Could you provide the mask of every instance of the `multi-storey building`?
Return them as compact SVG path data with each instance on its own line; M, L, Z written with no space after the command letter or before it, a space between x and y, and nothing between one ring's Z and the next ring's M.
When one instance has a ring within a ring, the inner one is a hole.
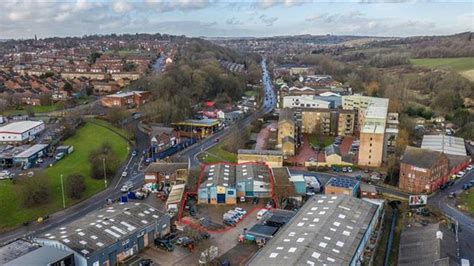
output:
M400 168L399 189L412 193L431 193L448 181L449 163L447 156L441 152L425 149L415 147L407 146L403 155L400 161Z
M384 137L385 128L381 126L375 125L367 125L362 128L360 135L360 143L358 159L358 165L365 166L373 167L377 167L382 164L384 149Z
M313 134L333 135L348 136L352 135L354 132L355 119L355 115L354 111L350 110L334 109L307 109L301 111L301 127L302 133Z
M281 148L283 154L291 156L295 154L295 142L296 126L294 113L293 109L285 108L280 111L278 126L278 130L277 143L279 148Z

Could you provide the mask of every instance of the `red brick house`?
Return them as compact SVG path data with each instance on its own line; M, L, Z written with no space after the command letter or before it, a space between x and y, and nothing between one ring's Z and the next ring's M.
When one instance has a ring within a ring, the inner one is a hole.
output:
M132 92L119 93L105 96L101 98L101 104L106 107L113 107L134 106L139 106L144 104L150 101L152 97L151 92L145 91L130 91Z
M447 156L441 152L425 149L415 147L407 146L403 155L400 161L400 169L399 188L404 191L415 194L426 193L431 193L438 189L440 186L448 181L449 167L449 162Z

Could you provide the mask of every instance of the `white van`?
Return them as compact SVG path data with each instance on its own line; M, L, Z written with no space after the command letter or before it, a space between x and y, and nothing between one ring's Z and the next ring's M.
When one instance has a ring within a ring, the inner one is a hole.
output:
M264 209L260 210L257 214L257 220L259 220L270 210L266 209Z

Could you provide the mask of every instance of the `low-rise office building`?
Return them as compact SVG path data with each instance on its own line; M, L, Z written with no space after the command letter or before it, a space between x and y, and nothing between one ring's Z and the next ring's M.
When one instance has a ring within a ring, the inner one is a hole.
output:
M150 101L152 97L151 92L147 91L131 91L129 92L119 93L103 96L100 101L102 106L109 107L115 107L136 106L140 106Z
M399 188L404 191L415 194L422 193L432 193L442 185L448 181L449 167L449 161L446 155L441 152L418 148L416 147L407 146L400 160L400 167Z
M362 255L375 228L381 214L383 204L377 205L360 199L345 195L316 195L309 199L306 203L288 223L251 259L249 265L341 265L360 265Z
M337 195L341 194L348 195L355 197L357 197L359 193L360 187L360 182L349 178L341 177L333 177L326 183L325 188L325 194L332 194Z
M116 203L111 206L95 211L79 219L64 225L59 228L55 228L34 238L34 241L44 246L54 247L62 250L69 251L74 253L74 264L78 266L99 265L115 265L136 254L153 243L154 239L165 236L170 230L170 217L146 204L140 203Z
M45 125L43 121L30 121L26 120L24 121L19 121L10 123L0 127L0 144L19 144L27 142L31 140L45 130Z

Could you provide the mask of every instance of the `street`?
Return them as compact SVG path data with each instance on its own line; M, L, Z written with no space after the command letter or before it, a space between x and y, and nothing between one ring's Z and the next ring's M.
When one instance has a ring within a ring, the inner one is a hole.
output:
M16 239L36 235L77 219L92 211L104 206L107 199L118 199L122 194L119 189L126 181L131 181L134 188L143 185L144 175L140 168L141 152L149 146L149 137L137 129L135 133L136 147L131 147L131 149L137 149L139 151L137 156L131 157L131 150L127 159L117 171L116 175L108 185L106 189L91 197L75 205L63 210L50 215L49 219L42 223L32 223L27 226L21 226L11 231L0 234L0 245L6 244ZM255 113L234 124L233 126L219 132L210 137L203 140L173 156L174 159L180 159L185 158L190 160L192 166L196 166L200 164L196 157L200 152L204 151L216 144L215 139L217 138L224 139L228 136L231 129L237 129L246 127L254 120L258 117L272 111L276 103L275 94L267 68L265 60L262 60L262 67L263 72L262 79L265 95L262 107ZM94 102L67 111L79 112L85 109L82 108L90 107L98 102ZM123 178L120 176L125 169L127 172L127 177Z

